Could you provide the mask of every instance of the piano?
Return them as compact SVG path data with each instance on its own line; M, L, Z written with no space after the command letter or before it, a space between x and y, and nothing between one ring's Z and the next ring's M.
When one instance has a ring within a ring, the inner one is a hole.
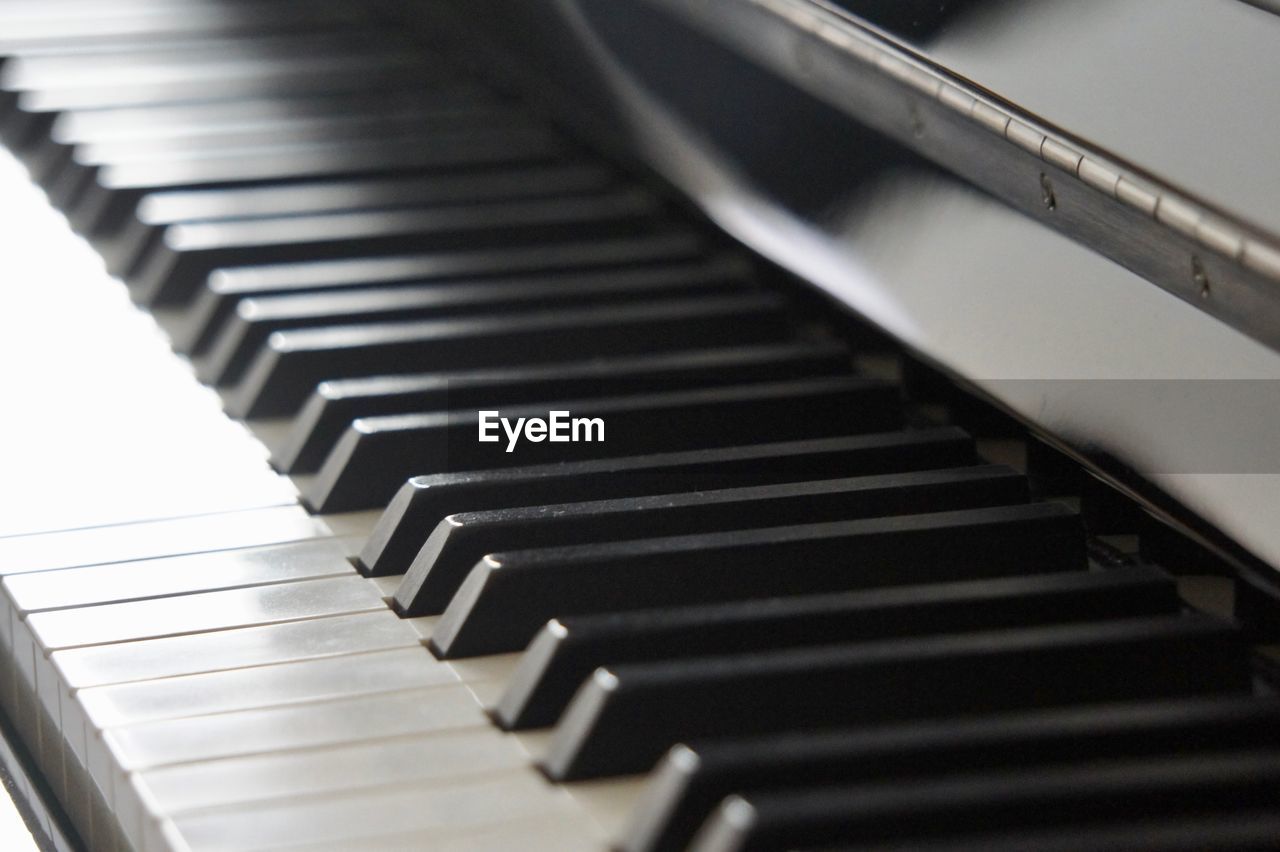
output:
M31 835L5 847L126 852L401 850L576 852L580 850L1255 850L1280 848L1280 441L1280 176L1273 150L1280 119L1280 10L1269 0L873 1L853 0L312 0L5 0L0 5L0 375L4 375L0 537L0 774Z

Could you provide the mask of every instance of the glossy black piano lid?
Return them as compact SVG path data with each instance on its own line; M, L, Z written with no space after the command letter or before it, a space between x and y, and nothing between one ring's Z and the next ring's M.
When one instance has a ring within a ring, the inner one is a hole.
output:
M570 3L467 5L452 23L472 38L468 48L506 65L508 83L529 86L552 109L617 152L653 167L727 231L897 337L929 363L955 375L1159 514L1243 566L1255 582L1276 586L1280 536L1264 507L1280 501L1280 442L1262 424L1280 423L1280 307L1274 298L1280 261L1266 218L1238 189L1272 184L1275 160L1262 152L1269 134L1218 133L1230 109L1251 121L1277 120L1269 102L1248 103L1246 92L1261 92L1280 54L1257 47L1258 34L1280 30L1280 18L1245 3L1169 5L1133 0L1125 5L1147 56L1207 79L1198 88L1166 88L1125 65L1124 31L1106 27L1109 4L961 3L920 20L882 4L849 4L854 13L876 11L868 22L818 0L720 1L691 5L659 0L580 0ZM1140 81L1146 98L1130 110L1151 117L1107 133L1106 112L1126 102L1105 97L1056 105L1050 97L1089 54L1085 47L1105 53L1110 82L1090 82L1090 91L1124 93L1130 81ZM1191 130L1230 138L1211 170L1185 166L1187 156L1217 157L1213 144L1168 148L1200 102L1214 105L1214 122ZM1050 38L1019 47L1017 34L1076 11L1061 56ZM973 40L1003 38L994 56L1043 58L1042 66L982 67ZM1208 40L1168 57L1158 47L1197 32L1197 13ZM943 98L920 95L936 84L966 87L951 65L978 85ZM1211 53L1241 63L1234 75L1194 58ZM1238 52L1212 47L1226 32L1247 36ZM1074 149L1104 165L1075 172ZM1107 178L1109 168L1133 177L1122 193ZM911 60L879 69L876 50ZM976 94L998 111L969 117ZM1008 139L982 121L1016 130Z

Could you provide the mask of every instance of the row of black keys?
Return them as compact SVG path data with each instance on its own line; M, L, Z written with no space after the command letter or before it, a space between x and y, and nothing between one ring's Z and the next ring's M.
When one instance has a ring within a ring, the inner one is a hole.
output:
M324 511L382 505L411 473L360 557L367 574L406 574L394 602L403 615L440 614L432 649L445 658L528 649L493 716L507 729L560 724L543 768L558 780L645 771L674 743L625 842L632 849L680 849L695 836L706 850L837 847L848 843L1054 846L1065 824L1117 849L1167 845L1262 847L1273 841L1275 706L1253 699L1247 651L1229 626L1183 612L1171 581L1152 569L1089 570L1079 519L1059 505L1030 503L1021 476L979 462L968 438L954 429L905 431L894 386L854 376L840 344L798 335L786 302L756 286L749 269L513 105L338 5L223 2L197 6L140 0L140 9L79 18L80 38L64 43L35 17L10 32L0 133L211 382L239 416L292 418L273 450L278 467L300 475L310 505ZM517 416L561 408L607 420L601 444L524 444L514 456L475 441L477 407ZM1178 815L1177 832L1153 833L1150 822Z

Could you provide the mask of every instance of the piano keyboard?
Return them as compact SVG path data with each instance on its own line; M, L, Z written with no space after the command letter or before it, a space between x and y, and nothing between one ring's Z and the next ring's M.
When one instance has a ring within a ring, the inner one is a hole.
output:
M72 827L57 843L103 850L480 850L1089 849L1260 849L1280 846L1280 710L1236 625L1186 606L1170 574L1092 538L1074 507L1043 499L1021 471L985 461L971 436L904 403L901 384L780 278L655 191L390 23L337 3L13 0L0 9L0 137L101 259L72 237L8 161L10 266L32 292L13 322L15 372L47 360L56 387L14 385L13 398L41 416L15 425L17 505L0 537L2 709ZM563 410L605 422L603 442L477 442L480 410L519 418ZM26 328L48 316L63 324L59 340Z

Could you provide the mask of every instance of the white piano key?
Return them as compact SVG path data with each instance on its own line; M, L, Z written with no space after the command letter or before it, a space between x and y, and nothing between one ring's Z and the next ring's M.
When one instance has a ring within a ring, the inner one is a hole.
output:
M0 574L4 575L250 547L331 536L331 532L323 522L310 516L297 505L290 505L169 520L116 525L0 539Z
M320 516L329 530L336 536L343 537L357 537L362 540L357 547L363 546L363 539L368 537L382 515L382 509L374 509L340 513L330 513Z
M352 575L355 571L345 558L341 547L329 538L279 545L150 559L13 575L4 579L4 585L14 608L22 617L31 612L260 585L327 576Z
M0 708L12 718L15 711L15 674L12 660L13 652L13 619L12 608L8 603L4 594L0 592Z
M270 707L297 706L304 710L324 700L407 689L441 687L456 683L453 675L421 648L376 652L273 666L87 690L79 695L87 718L85 725L88 772L106 795L120 782L104 739L115 726L178 718L207 718L211 715Z
M132 308L120 284L105 280L96 259L77 240L73 254L85 271L65 275L44 250L33 254L48 273L30 281L31 309L48 312L64 302L91 306L68 332L97 354L90 362L70 362L56 406L17 426L17 437L38 432L63 446L67 474L50 475L45 456L20 461L0 532L0 576L11 579L0 596L0 657L12 645L22 667L0 668L0 691L6 702L21 695L46 761L60 756L66 776L49 778L86 807L95 784L140 850L186 848L166 812L136 771L140 766L167 791L191 788L183 814L196 819L226 805L227 795L262 803L272 788L281 808L256 805L265 824L287 828L289 819L337 793L363 788L370 803L405 794L397 785L449 791L445 775L487 779L479 787L496 791L504 827L472 831L475 819L443 801L429 822L436 848L593 849L574 833L570 802L530 772L520 740L494 732L454 669L427 655L415 630L385 609L375 585L352 574L340 535L366 535L378 512L313 519L295 505L291 485L264 466L262 451L242 428L218 415L216 395L191 383L187 365L171 357L150 319ZM412 815L407 823L370 824L357 829L393 848L424 820ZM114 820L98 809L95 827L78 820L92 849L114 850ZM80 423L85 407L101 412L90 440L62 425ZM476 663L460 675L488 684L502 667ZM62 344L18 337L27 356ZM85 736L88 719L107 734L92 751ZM325 842L357 828L351 824L307 841ZM36 199L62 240L66 227ZM47 399L19 383L15 398ZM128 388L111 379L120 375L145 376ZM121 323L101 322L108 308L119 308ZM387 743L408 744L387 761ZM355 669L355 656L380 663ZM509 822L511 808L529 815ZM533 790L550 796L535 803Z
M494 706L500 698L507 680L521 657L522 653L511 653L451 661L447 663L455 672L461 681L466 683L478 702L485 708ZM424 644L428 641L439 616L422 616L403 620L416 632Z
M284 804L267 804L224 811L179 815L173 820L191 852L243 852L260 849L274 849L310 842L348 842L351 848L363 848L363 838L396 833L423 832L424 840L439 833L462 832L559 812L567 822L576 816L570 801L532 771L496 780L465 781L446 787L431 785L365 793L352 793Z
M95 821L93 814L97 810L101 810L96 803L100 797L88 775L86 767L64 744L63 756L66 796L62 801L73 823L78 826L88 827L90 834ZM86 845L95 849L106 845L96 841L92 838L85 838ZM99 830L104 828L107 823L100 816L97 821Z
M125 642L132 640L369 611L386 611L381 599L364 579L354 576L313 580L117 604L36 613L15 625L14 637L18 663L18 722L40 754L51 735L61 744L62 732L48 729L58 726L70 734L71 746L102 789L107 798L109 765L98 734L84 724L76 702L61 703L61 683L47 658L59 648ZM46 707L54 725L39 712Z
M514 820L501 825L447 832L432 831L429 837L432 852L538 852L599 852L605 847L598 838L575 825L566 825L563 815ZM421 831L400 834L361 838L362 852L421 852L427 837ZM348 841L324 842L288 847L293 852L349 852L350 845Z
M478 729L402 737L318 749L182 764L145 771L135 775L134 786L144 786L158 812L169 814L303 796L430 781L449 783L456 779L520 769L528 765L528 756L516 742L489 729Z
M41 713L41 750L54 761L59 770L54 773L55 777L51 779L55 784L64 785L65 781L61 771L62 763L61 753L64 746L64 739L61 734L61 719L59 703L59 685L46 657L37 653L34 660L37 697L37 706ZM46 730L46 720L49 724Z
M608 837L621 837L648 780L646 775L633 775L565 784L561 787L593 820Z
M369 578L369 580L379 592L383 599L389 601L394 595L396 590L399 586L401 578L397 576L384 576L380 577Z
M84 710L77 698L77 690L110 684L127 683L285 662L396 648L409 648L421 645L417 635L391 613L386 610L110 645L86 647L54 652L50 658L62 688L59 695L63 735L80 761L87 761L86 720Z
M156 825L155 833L149 832L145 837L138 852L190 852L173 822L166 819Z
M454 661L447 663L457 674L462 681L470 683L491 681L505 682L518 663L522 655L521 653L511 653L486 656Z
M39 739L36 711L35 646L29 631L25 627L25 623L15 623L14 627L11 657L13 664L13 695L14 713L12 720L33 752L38 749Z
M39 728L39 746L30 750L40 772L49 788L59 795L64 793L66 785L62 759L64 747L59 731L57 720L48 716L38 696L33 706Z
M102 762L89 768L110 807L119 815L126 829L150 821L146 833L161 830L155 823L165 815L134 794L131 773L174 765L337 746L393 737L492 730L486 717L464 687L454 685L392 693L382 693L307 705L290 705L152 722L107 731L103 739Z
M69 690L284 662L422 644L420 638L389 610L376 610L367 612L147 640L123 644L83 647L54 652L51 658L60 677Z
M424 643L429 640L435 625L439 621L439 616L421 616L417 617L409 618L404 619L405 623L415 630Z
M97 731L155 720L316 701L353 695L457 684L455 674L419 645L413 647L339 656L93 688L82 690L77 695L90 724Z
M333 615L384 609L385 605L373 586L360 577L337 577L89 607L34 613L25 622L45 653L65 648L133 641L172 635L189 634ZM15 629L15 642L20 631Z
M192 717L151 722L109 731L104 738L116 765L125 772L196 761L327 746L395 736L429 733L473 727L490 728L490 723L463 685L446 686L364 696L304 706L293 705L232 712L205 717Z
M520 653L487 656L447 662L459 679L467 685L475 699L482 707L490 708L496 705L505 689L508 676L518 662Z

